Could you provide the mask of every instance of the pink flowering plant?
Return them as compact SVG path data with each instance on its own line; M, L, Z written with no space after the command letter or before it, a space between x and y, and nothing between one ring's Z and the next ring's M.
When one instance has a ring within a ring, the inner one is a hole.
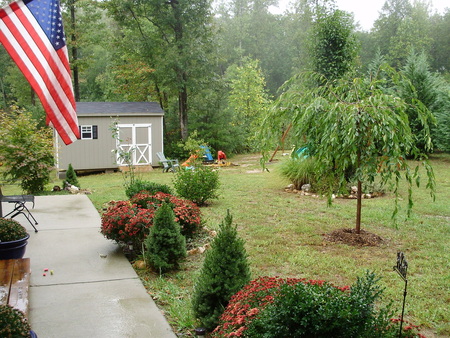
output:
M130 199L131 203L136 204L138 207L143 208L151 209L155 210L160 207L163 202L165 202L169 204L174 212L175 216L175 221L180 224L182 234L187 237L191 237L201 226L201 212L199 207L194 203L188 200L182 199L170 194L159 192L153 195L143 192L142 192L135 195Z
M375 301L381 297L382 291L376 284L378 280L373 273L368 273L363 277L358 279L356 283L350 287L338 287L324 281L289 278L285 279L274 277L261 277L252 281L232 297L221 318L219 324L212 333L212 337L387 337L398 337L399 326L394 326L391 319L392 313L389 305L385 307L375 307ZM417 328L410 325L407 330L403 330L403 337L424 337L417 332Z
M132 244L135 250L140 250L144 239L149 235L150 229L153 225L153 220L156 210L160 207L163 202L168 202L175 214L175 221L180 224L182 234L186 236L192 235L201 225L201 211L195 204L189 201L181 199L169 194L159 193L152 195L144 193L138 193L130 201L119 201L113 202L102 216L101 233L107 238L115 241L119 243Z
M117 201L112 204L102 216L101 233L107 238L115 241L119 243L132 244L135 249L140 248L143 241L149 232L149 228L151 227L154 213L154 209L141 209L135 204L133 204L129 201Z

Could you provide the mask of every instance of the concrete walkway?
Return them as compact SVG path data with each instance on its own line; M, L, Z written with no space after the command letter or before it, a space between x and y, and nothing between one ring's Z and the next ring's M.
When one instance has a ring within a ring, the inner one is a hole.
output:
M176 337L162 314L146 291L133 269L116 244L104 238L99 232L101 221L98 213L86 195L68 195L64 196L38 196L35 200L35 208L30 210L39 223L37 227L40 232L36 233L22 214L14 218L27 228L31 236L24 256L31 259L31 283L29 293L29 320L32 328L40 338L83 337L107 338L116 337L140 337L171 338ZM8 203L3 203L4 215L13 207Z

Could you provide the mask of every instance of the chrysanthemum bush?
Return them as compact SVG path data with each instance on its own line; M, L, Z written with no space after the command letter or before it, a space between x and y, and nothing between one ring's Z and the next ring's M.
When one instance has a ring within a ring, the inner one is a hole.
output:
M181 232L184 236L189 237L193 235L198 230L201 225L201 212L198 206L194 203L188 200L182 199L170 194L159 192L153 195L145 193L139 193L135 195L130 199L131 203L135 203L139 208L156 209L164 202L168 203L172 208L175 214L175 221L179 223L181 228Z
M175 221L180 224L182 234L189 237L201 227L201 211L195 204L189 201L181 199L169 194L159 193L152 195L140 193L134 196L130 201L120 201L112 202L106 211L102 216L101 233L107 238L115 241L119 243L131 243L136 250L140 249L144 240L148 235L153 224L153 220L156 210L160 207L163 202L169 203L175 215Z
M219 324L213 332L211 337L387 337L398 337L398 327L390 318L392 314L390 306L382 307L376 307L374 302L381 297L382 291L376 284L378 280L372 273L367 273L363 278L359 278L353 287L338 287L324 281L289 278L285 279L274 277L261 277L252 281L232 297L220 320ZM403 337L424 337L417 333L417 328L410 325L404 331Z
M115 241L119 243L131 243L135 249L140 248L143 241L148 234L153 221L154 209L142 209L128 201L118 201L112 203L107 210L102 216L101 233L107 238Z

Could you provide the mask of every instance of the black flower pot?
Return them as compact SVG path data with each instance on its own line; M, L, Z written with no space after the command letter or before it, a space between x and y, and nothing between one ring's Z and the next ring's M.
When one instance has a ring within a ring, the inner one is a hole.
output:
M19 240L6 242L0 242L0 260L14 259L18 259L23 258L24 255L26 250L27 240L28 240L30 236L28 235L24 238Z

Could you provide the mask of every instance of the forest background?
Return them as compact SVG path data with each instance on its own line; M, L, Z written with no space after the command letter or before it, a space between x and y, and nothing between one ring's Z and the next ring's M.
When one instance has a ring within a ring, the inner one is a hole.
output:
M270 9L278 0L170 0L166 1L154 0L61 0L77 101L158 101L165 111L165 150L167 156L178 156L181 148L176 145L194 131L214 149L236 154L259 149L254 135L272 103L280 94L280 87L289 79L302 71L317 70L319 53L334 53L326 44L323 51L318 50L320 17L336 15L338 22L330 24L333 32L346 28L350 34L346 37L351 49L345 56L348 68L355 75L366 74L370 64L381 57L399 72L405 71L410 55L421 55L425 70L449 96L450 62L450 8L441 13L434 13L428 1L386 0L371 31L361 31L350 13L338 10L334 0L292 0L292 6L282 14L273 14ZM29 86L2 47L0 53L0 109L7 110L13 103L32 111L44 125L44 114ZM449 121L450 111L446 108L440 121ZM449 151L450 145L441 142L437 149ZM2 6L9 1L0 0ZM441 135L441 139L450 139L445 135Z

